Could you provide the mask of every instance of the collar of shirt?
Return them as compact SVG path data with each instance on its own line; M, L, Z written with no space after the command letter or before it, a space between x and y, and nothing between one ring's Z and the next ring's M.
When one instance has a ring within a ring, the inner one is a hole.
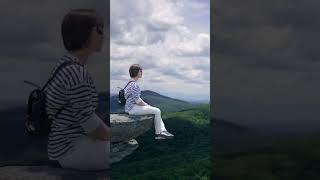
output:
M138 81L132 78L128 81L132 81L136 82Z
M85 66L81 64L78 58L69 52L68 52L63 56L65 56L67 60L72 61L82 66Z

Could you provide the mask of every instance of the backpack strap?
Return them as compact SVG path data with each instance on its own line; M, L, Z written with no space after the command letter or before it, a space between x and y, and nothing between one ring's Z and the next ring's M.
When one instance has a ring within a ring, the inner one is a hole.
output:
M133 81L129 81L125 87L122 89L125 89L131 82L135 82Z
M73 64L75 63L71 61L68 61L64 62L60 65L59 66L55 71L51 78L49 78L49 79L46 83L41 89L41 91L43 91L47 85L51 82L58 72L60 70L64 67L68 66L69 65Z
M76 63L71 61L67 61L65 62L64 62L60 65L59 66L55 71L53 75L51 77L46 83L41 90L42 91L44 90L47 85L51 82L58 72L60 70L64 67L68 66L69 65L74 64ZM63 105L57 112L54 116L55 117L57 117L58 114L61 113L61 112L64 108L65 106Z
M124 86L123 91L131 82L135 82L133 81L129 81L125 87ZM130 98L130 95L129 96Z

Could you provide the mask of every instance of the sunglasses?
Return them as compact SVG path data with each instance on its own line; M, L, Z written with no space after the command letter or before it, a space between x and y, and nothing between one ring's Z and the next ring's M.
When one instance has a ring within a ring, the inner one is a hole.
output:
M95 25L95 29L98 34L103 35L104 33L104 27L101 25L97 25L96 27Z

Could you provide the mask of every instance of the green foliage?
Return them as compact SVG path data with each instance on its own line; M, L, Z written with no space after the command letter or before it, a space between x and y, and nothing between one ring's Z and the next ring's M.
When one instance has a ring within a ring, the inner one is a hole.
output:
M182 101L172 99L163 97L161 96L150 95L146 95L141 97L148 103L153 106L155 106L159 108L164 112L173 112L178 111L182 109L186 109L195 107L195 105L193 104Z
M259 148L242 152L225 154L216 154L214 158L214 162L213 166L214 172L213 176L220 180L228 179L239 180L302 180L300 179L308 180L319 179L320 175L320 167L318 163L320 160L320 146L319 135L309 136L304 136L302 135L298 138L292 138L286 142L281 143L263 148Z
M166 96L164 96L152 91L142 91L141 98L146 102L152 106L154 106L160 108L162 112L172 112L179 111L185 109L193 108L197 107L197 105L184 101L176 99L171 98ZM110 97L110 112L113 113L123 113L124 111L124 106L119 105L117 95L115 95ZM99 97L100 100L104 98L100 98L107 95L102 93L101 92L101 97ZM104 103L104 101L101 102Z
M171 140L154 140L154 129L152 129L136 139L139 143L139 147L135 152L118 163L112 165L112 179L138 179L136 180L150 179L154 180L159 179L209 179L211 166L210 157L210 140L209 111L209 104L198 108L177 112L168 112L163 114L163 119L166 125L167 130L175 134L175 138Z

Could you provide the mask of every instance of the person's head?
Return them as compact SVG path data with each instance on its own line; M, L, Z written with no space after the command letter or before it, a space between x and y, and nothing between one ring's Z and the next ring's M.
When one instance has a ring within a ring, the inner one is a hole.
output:
M102 17L97 14L95 10L91 9L76 9L72 10L64 16L61 27L61 30L64 46L68 51L72 52L82 50L86 50L91 53L96 52L101 50L104 37L104 25Z
M139 64L134 64L132 65L131 65L129 69L129 73L131 78L141 78L142 76L142 69Z

